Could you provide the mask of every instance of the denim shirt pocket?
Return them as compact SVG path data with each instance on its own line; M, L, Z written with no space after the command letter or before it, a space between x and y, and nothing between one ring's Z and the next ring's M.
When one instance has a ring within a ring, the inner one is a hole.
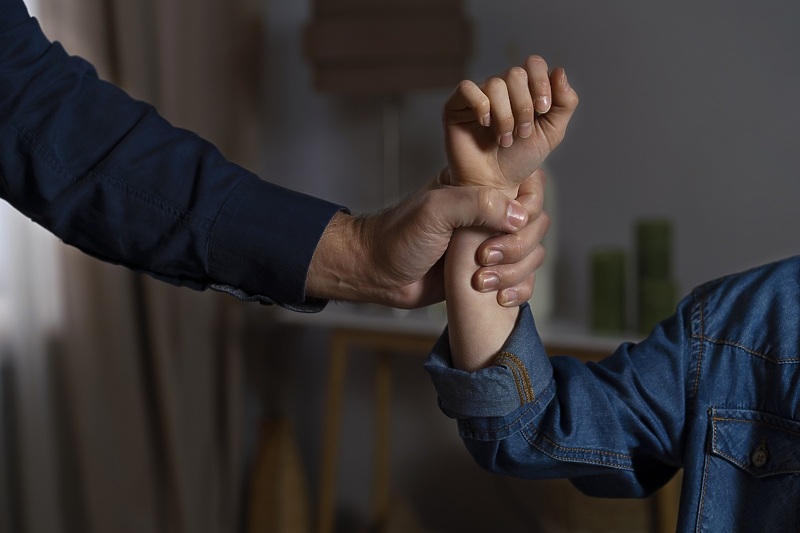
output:
M711 431L704 471L697 531L800 531L800 421L754 410L711 408L709 414Z

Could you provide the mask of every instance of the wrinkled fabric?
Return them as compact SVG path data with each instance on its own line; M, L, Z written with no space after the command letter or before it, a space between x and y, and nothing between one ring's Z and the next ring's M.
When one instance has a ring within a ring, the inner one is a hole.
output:
M516 327L493 366L470 375L452 368L446 331L426 362L444 412L458 421L459 434L476 460L488 470L524 478L568 478L586 494L608 497L645 497L664 485L680 469L684 469L678 529L682 531L800 531L800 257L794 257L701 285L679 304L674 315L657 326L643 342L620 345L616 352L598 363L583 363L566 356L547 357L528 307L524 305Z
M135 100L115 86L98 78L93 66L46 39L35 19L29 17L22 0L0 0L0 197L66 242L99 259L140 271L167 282L200 290L209 288L227 292L239 298L277 304L296 310L317 311L326 303L305 297L305 281L313 252L331 217L343 207L270 184L224 158L214 146L190 132L170 125L151 105Z

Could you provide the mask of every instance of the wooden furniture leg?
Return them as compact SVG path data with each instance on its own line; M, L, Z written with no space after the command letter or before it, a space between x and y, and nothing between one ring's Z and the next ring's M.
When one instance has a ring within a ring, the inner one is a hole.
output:
M373 504L374 508L373 524L382 524L388 514L390 498L390 484L391 398L391 362L389 353L382 351L378 354L376 362L375 379L375 393L376 399L375 412L373 472L374 498Z
M342 405L347 358L347 338L337 333L333 333L328 376L326 411L324 426L324 433L318 507L318 533L331 533L334 527L335 511L335 496L339 443L339 435Z

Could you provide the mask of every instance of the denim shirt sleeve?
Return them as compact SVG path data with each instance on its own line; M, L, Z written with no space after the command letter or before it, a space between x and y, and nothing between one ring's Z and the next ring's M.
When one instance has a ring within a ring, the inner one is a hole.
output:
M317 311L326 303L305 298L306 275L315 248L331 217L343 207L267 183L248 171L226 160L214 146L188 131L171 126L152 106L135 100L116 87L99 79L92 66L82 59L69 56L58 43L51 43L42 33L36 20L29 17L22 0L0 0L0 197L66 242L99 259L122 265L176 285L224 291L243 299L274 303L296 310Z
M438 393L440 409L451 418L461 419L476 417L501 417L529 403L537 403L550 386L552 379L552 369L543 345L534 326L529 304L521 306L517 324L493 365L480 371L471 373L453 368L450 353L449 337L447 328L437 342L425 365Z
M658 326L644 342L624 344L611 356L597 363L583 363L569 356L549 357L537 332L529 306L523 306L516 326L493 365L472 374L452 369L447 331L439 340L425 365L438 392L440 406L447 415L457 419L460 436L478 463L491 471L524 478L569 478L585 493L606 496L640 497L650 494L669 480L679 467L685 414L688 346L687 323L688 303L684 302L676 315Z

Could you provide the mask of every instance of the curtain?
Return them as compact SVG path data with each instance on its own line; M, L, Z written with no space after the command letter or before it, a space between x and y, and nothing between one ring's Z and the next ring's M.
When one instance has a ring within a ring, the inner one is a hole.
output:
M243 529L245 489L243 364L247 350L243 331L257 304L243 304L227 296L173 287L89 257L63 246L63 314L61 326L28 354L9 356L0 361L37 361L37 368L30 371L41 384L31 392L12 364L0 368L0 411L4 438L0 439L0 529L4 531L105 533L128 532L229 532ZM217 145L227 157L251 169L256 169L259 114L260 1L242 0L39 0L38 16L47 35L95 64L101 77L118 84L135 97L151 102L173 124L195 131ZM32 394L41 407L36 413L25 406Z

